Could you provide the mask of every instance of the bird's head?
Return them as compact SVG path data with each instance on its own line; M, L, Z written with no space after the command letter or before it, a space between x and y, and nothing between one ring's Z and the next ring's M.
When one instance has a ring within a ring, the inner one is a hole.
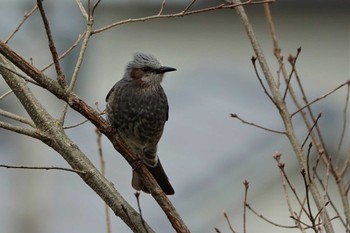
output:
M155 86L160 85L164 76L164 73L174 71L177 69L171 67L163 66L160 63L156 58L151 55L146 54L142 53L136 53L133 60L128 64L126 68L126 72L124 78L137 84L143 87Z

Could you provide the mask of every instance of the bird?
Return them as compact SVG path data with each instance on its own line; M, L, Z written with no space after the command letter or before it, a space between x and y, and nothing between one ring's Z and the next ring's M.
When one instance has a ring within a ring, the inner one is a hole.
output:
M107 119L110 124L117 132L133 153L139 157L141 163L145 164L147 168L153 176L166 195L173 195L175 192L162 166L157 153L157 145L163 133L165 124L168 119L169 113L169 109L167 97L161 84L165 73L175 71L177 69L166 66L162 66L158 60L152 55L138 52L134 54L133 60L127 64L123 77L112 88L106 96L106 111ZM132 177L132 187L137 191L143 191L149 194L149 190L145 187L139 174L133 168Z

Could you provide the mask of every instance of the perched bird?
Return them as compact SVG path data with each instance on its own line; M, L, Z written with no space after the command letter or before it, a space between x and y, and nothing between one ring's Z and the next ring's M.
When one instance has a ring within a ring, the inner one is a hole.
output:
M165 123L168 119L168 103L166 95L161 85L165 73L177 70L171 67L161 66L160 62L154 57L150 55L142 53L136 53L133 60L127 66L123 78L115 84L106 97L107 107L107 118L112 127L114 127L133 153L139 156L141 162L145 164L165 194L170 195L174 194L174 190L159 160L157 153L157 145L163 133ZM137 173L133 170L132 184L133 188L139 191L149 192L145 186Z

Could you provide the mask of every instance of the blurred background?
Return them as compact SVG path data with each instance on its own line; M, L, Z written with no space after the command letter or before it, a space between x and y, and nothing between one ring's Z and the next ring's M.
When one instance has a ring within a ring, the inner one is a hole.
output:
M243 218L244 180L249 181L248 202L261 214L279 224L292 225L282 188L279 171L272 156L277 151L282 152L282 159L286 164L286 170L298 191L304 193L303 183L296 160L286 137L246 125L230 117L230 113L235 113L246 120L272 129L283 130L283 125L274 106L263 92L250 61L253 51L239 18L234 10L220 10L179 18L161 19L122 25L93 36L90 40L75 92L93 107L97 101L99 109L105 108L105 97L109 90L123 75L125 66L131 60L134 53L139 51L153 54L164 65L177 68L177 72L167 74L163 82L170 106L170 117L159 145L159 155L177 194L169 197L192 232L214 232L214 226L224 232L230 232L222 211L226 210L236 231L242 232ZM75 232L106 232L104 203L76 174L59 171L32 171L1 168L0 173L0 231L8 233ZM277 35L285 60L289 54L296 54L297 48L301 46L302 51L297 62L297 69L310 100L319 97L349 79L350 55L350 3L346 1L286 1L272 3L271 9L276 27ZM54 151L38 141L0 129L0 164L42 166L68 166L66 162ZM74 1L66 0L57 1L45 0L44 4L57 48L60 53L68 49L85 29L84 19ZM51 61L41 18L37 10L8 44L26 59L31 59L36 67L42 68ZM122 1L102 0L96 11L94 29L125 19L147 16L158 13L162 1ZM346 92L345 88L312 106L316 114L323 112L319 122L329 150L335 153L341 133ZM107 139L103 138L103 150L106 163L106 176L132 205L137 208L134 191L131 187L131 168L113 148ZM0 39L5 40L35 3L36 1L2 0L0 11ZM277 75L278 65L273 55L272 41L262 5L246 6L247 12L273 73ZM96 166L100 167L94 126L88 123L66 131ZM163 213L150 195L142 194L140 198L144 218L156 232L174 232ZM249 232L300 232L275 227L248 213L247 226ZM56 117L60 116L62 104L46 92L31 86L48 110ZM0 108L20 114L26 114L13 94L0 102ZM72 75L80 46L61 62L67 78ZM190 1L168 0L163 13L181 12ZM130 232L123 222L111 213L112 232ZM294 125L301 142L306 137L307 131L300 119L295 118ZM80 123L84 119L70 109L65 126ZM222 3L219 1L198 1L192 8L198 8ZM0 95L9 89L1 79L0 84ZM347 132L343 153L347 150L349 136ZM55 78L55 72L51 69L46 73ZM334 202L338 203L339 197L335 189ZM336 221L335 229L343 229Z

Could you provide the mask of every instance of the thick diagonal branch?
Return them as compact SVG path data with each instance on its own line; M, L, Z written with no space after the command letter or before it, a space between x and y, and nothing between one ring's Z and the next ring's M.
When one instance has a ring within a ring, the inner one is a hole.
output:
M62 88L58 83L58 82L49 78L27 62L20 56L10 49L7 45L0 41L0 53L4 55L8 59L17 67L33 79L42 87L50 92L58 98L66 102L75 110L81 114L93 124L110 140L114 147L128 162L131 165L135 164L138 160L137 156L131 153L125 143L120 139L116 133L100 115L100 114L88 105L73 93ZM173 227L178 232L190 232L173 205L167 197L161 190L161 189L153 177L144 165L137 167L136 171L141 174L141 176L145 185L167 216ZM83 170L78 167L71 167L73 168ZM108 205L113 204L108 202L104 199ZM64 134L62 129L62 134ZM105 197L99 195L103 198ZM95 191L94 187L92 187Z
M59 153L70 165L74 169L85 172L79 174L84 181L109 205L116 215L120 217L130 228L136 232L153 232L148 225L146 230L139 217L133 218L129 216L137 216L138 214L122 197L115 189L111 183L98 171L86 156L85 156L74 142L70 140L58 123L44 108L38 101L22 79L14 74L4 69L0 69L1 74L8 85L13 91L16 96L30 116L38 129L45 135L50 135L44 138L40 138L43 142L51 147ZM8 61L4 57L0 55L0 62L4 64L8 64Z

